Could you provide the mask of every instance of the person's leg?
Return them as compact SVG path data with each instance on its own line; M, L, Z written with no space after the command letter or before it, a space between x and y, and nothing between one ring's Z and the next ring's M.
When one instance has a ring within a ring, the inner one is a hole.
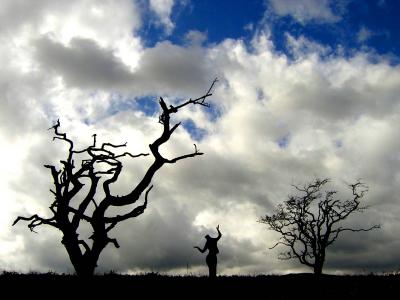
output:
M208 268L209 273L209 277L213 276L212 275L212 266L211 259L210 255L207 255L206 257L206 261Z
M209 269L209 276L210 278L214 278L216 277L217 259L216 255L208 255L206 259L207 264Z
M211 278L215 278L216 276L216 265L217 267L216 263L213 263L210 267L210 276Z

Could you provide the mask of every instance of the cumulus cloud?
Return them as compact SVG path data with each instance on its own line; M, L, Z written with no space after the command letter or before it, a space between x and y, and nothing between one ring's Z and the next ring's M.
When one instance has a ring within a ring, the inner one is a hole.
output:
M297 38L294 37L288 33L286 33L287 45L289 52L296 58L301 58L311 53L313 53L319 56L324 56L332 53L332 49L328 46L322 45L316 42L311 41L302 35Z
M332 3L330 0L268 0L274 12L279 16L290 16L294 18L297 22L304 24L311 21L323 23L334 23L340 20L341 16L335 14L331 7Z
M154 13L158 16L159 20L159 23L164 27L167 34L170 34L174 28L174 25L172 21L171 22L171 17L172 9L174 5L175 0L150 0L149 5L150 3L150 9L154 11Z
M190 30L190 31L186 33L185 38L189 44L190 45L199 46L203 44L207 39L207 32L202 32L195 30Z
M357 38L358 42L362 43L370 39L373 34L371 31L366 28L367 27L362 26L358 32L357 34Z
M106 30L86 16L79 8L97 7L97 1L71 2L73 8L65 9L65 19L74 19L75 25L86 30L67 30L60 16L60 6L46 2L24 21L32 25L29 30L16 26L3 28L13 36L2 35L1 53L6 59L0 76L2 109L0 113L1 162L4 174L0 183L1 215L1 268L21 271L38 270L72 271L66 253L59 242L60 234L43 228L35 238L22 224L9 227L16 215L48 214L50 177L43 164L50 163L58 164L67 150L57 141L51 142L51 132L45 130L60 116L62 126L80 149L92 143L92 134L96 132L99 140L117 143L128 141L128 150L134 153L148 152L148 146L161 131L156 115L148 116L130 102L144 96L155 97L161 95L173 103L177 98L201 96L217 74L219 81L210 100L212 109L195 107L183 109L173 122L189 119L206 134L196 142L182 125L178 128L170 142L162 150L167 157L191 152L194 142L206 155L163 167L155 176L148 208L142 216L124 223L111 234L120 241L121 249L108 247L101 256L99 271L139 272L145 270L182 273L206 274L203 257L191 247L203 244L205 233L214 234L218 223L224 235L220 242L220 273L227 274L281 273L304 269L295 261L283 262L276 259L277 249L266 250L279 238L256 220L270 211L291 192L290 184L302 184L318 176L331 177L338 188L360 177L371 187L366 200L373 207L364 214L349 220L351 224L379 223L383 225L379 233L346 236L329 251L327 261L329 271L354 271L365 265L372 269L384 268L389 270L398 265L397 244L394 240L400 229L397 218L399 213L397 192L400 181L399 133L396 129L400 119L400 69L377 56L371 63L369 53L359 52L348 58L303 37L296 39L288 35L287 42L293 57L275 51L272 42L266 34L258 33L249 46L241 40L228 39L207 47L196 45L179 46L167 41L146 49L131 29L141 25L133 17L138 13L133 2L127 0L123 18L107 24L114 30ZM113 191L122 194L130 190L151 163L151 158L125 159L120 179L113 187ZM388 256L375 256L377 247L384 247ZM21 9L10 1L7 7L10 13ZM328 2L320 2L321 7L328 8ZM93 12L100 16L101 7Z
M215 72L212 71L210 63L207 59L206 54L202 48L185 48L178 46L167 41L159 43L153 48L149 48L144 52L139 65L140 70L138 76L142 78L142 87L150 89L159 93L199 93L203 92L200 86L203 87L211 81L210 78L213 78Z
M114 90L137 95L144 94L186 93L190 91L199 91L199 84L204 85L209 78L207 64L205 60L204 50L200 48L182 48L167 42L158 43L155 47L146 49L141 52L140 58L134 72L110 49L103 48L92 39L73 38L67 46L44 37L35 42L36 61L43 70L54 72L54 76L61 76L63 83L70 87L86 89Z
M99 88L108 89L117 88L128 84L132 80L131 73L125 64L115 57L112 51L102 48L91 39L73 38L67 47L48 38L42 38L36 42L36 59L42 68L61 76L67 85L74 86L81 88Z

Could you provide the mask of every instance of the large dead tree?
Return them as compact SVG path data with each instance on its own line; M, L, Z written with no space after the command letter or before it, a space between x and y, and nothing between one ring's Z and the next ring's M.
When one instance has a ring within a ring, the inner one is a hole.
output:
M360 205L360 201L365 195L368 190L367 186L359 181L349 185L352 195L350 199L342 200L336 198L337 191L327 190L323 191L324 186L329 182L329 179L316 179L315 181L307 184L303 187L293 186L301 195L291 195L283 204L279 204L274 214L265 216L261 218L260 222L268 225L271 230L278 232L281 236L280 240L271 249L279 245L283 245L289 248L289 251L280 253L279 258L284 260L291 259L297 259L303 264L312 268L316 275L322 274L322 271L326 257L326 253L327 247L334 243L341 233L348 231L355 232L368 231L381 227L377 225L364 229L359 229L347 227L343 225L343 221L348 218L351 214L363 211L369 207Z
M159 121L163 129L161 134L149 147L154 160L147 170L144 176L128 194L120 196L112 194L110 186L117 181L122 169L121 157L128 157L136 158L149 155L143 153L134 155L128 152L116 154L115 151L126 146L126 144L116 145L109 143L103 143L100 147L96 142L96 134L92 145L82 150L75 150L73 141L68 138L66 134L59 131L60 125L59 121L50 129L54 130L54 140L61 140L69 145L68 155L66 159L61 161L60 169L53 165L45 165L50 171L53 179L54 189L49 190L55 196L50 208L52 216L47 219L36 214L29 217L20 216L14 221L13 226L20 221L28 221L28 227L33 232L37 226L48 225L56 228L62 232L62 243L66 249L72 264L78 276L93 276L99 256L105 247L110 243L118 248L119 244L116 239L109 236L110 231L116 227L122 221L137 217L143 213L147 206L149 193L152 188L151 181L156 172L165 164L172 164L184 159L201 155L195 144L193 153L187 154L170 159L163 157L159 151L160 146L167 142L175 130L179 127L180 122L171 126L170 121L171 116L185 106L192 105L210 106L205 100L212 95L211 91L216 81L214 81L206 94L194 100L190 99L176 106L168 106L160 96L159 104L161 108ZM77 232L84 221L91 226L93 233L88 240L82 239ZM85 195L79 205L73 205L72 201L89 181L89 186L86 190ZM108 216L107 211L112 207L126 207L126 213L112 216ZM99 201L95 202L95 196L98 192L102 182L104 197ZM74 158L78 155L84 155L86 159L80 159L80 165L76 167ZM144 202L139 205L135 205L144 191L145 193Z

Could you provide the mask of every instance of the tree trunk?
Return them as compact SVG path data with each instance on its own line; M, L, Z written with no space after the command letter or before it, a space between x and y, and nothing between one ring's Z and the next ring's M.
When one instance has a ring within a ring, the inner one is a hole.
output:
M76 266L74 264L75 270L75 271L78 277L92 277L94 274L95 269L97 265L96 262L88 260L89 259L82 259L82 263Z
M318 276L322 274L323 264L324 266L324 260L316 260L313 268L314 272L314 274Z
M62 242L69 256L71 262L78 277L90 277L94 275L95 268L97 267L97 262L101 252L107 244L106 242L93 241L93 245L92 249L82 252L77 238L66 239L65 234Z
M79 255L71 254L72 252L67 249L71 247L66 246L71 262L74 267L77 276L80 277L92 277L97 266L97 262L99 257L100 256L95 254L91 251L82 255L80 252Z

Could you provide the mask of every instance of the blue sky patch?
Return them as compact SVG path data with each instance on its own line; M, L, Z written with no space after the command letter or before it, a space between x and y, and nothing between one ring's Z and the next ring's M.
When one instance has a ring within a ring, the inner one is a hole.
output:
M188 119L182 122L182 126L187 130L193 140L197 141L201 141L204 137L206 134L206 130L203 129L196 126L196 125L192 120Z
M113 94L112 97L111 103L107 111L107 115L114 115L118 113L123 111L134 110L138 110L142 112L147 116L153 116L157 115L160 111L158 100L155 96L148 96L135 99L131 98L122 98L122 96L117 94ZM193 140L197 141L201 141L206 134L205 130L198 127L196 125L192 120L188 119L184 121L183 120L182 125L185 129L190 135ZM209 115L211 120L215 120L219 117L221 113L215 106L211 106L205 109ZM85 123L90 121L85 119Z
M323 22L312 21L301 24L290 16L276 17L276 16L265 19L271 30L271 37L278 52L286 53L290 58L292 55L288 46L285 32L296 38L303 36L309 40L330 48L334 51L340 49L342 55L347 56L352 56L355 51L371 51L380 55L396 56L400 56L400 34L398 29L399 25L398 17L394 11L400 12L400 1L384 1L384 4L379 4L383 1L349 1L348 4L337 22Z
M138 110L142 111L145 115L149 116L153 116L158 114L160 112L160 108L158 100L158 98L154 96L145 96L147 97L143 97L136 99L136 106Z
M335 147L338 148L342 148L343 146L343 141L339 139L336 139L334 142Z
M290 133L287 133L287 134L277 139L276 143L278 144L279 148L284 149L286 149L288 147L290 140Z
M210 107L204 108L204 111L208 117L209 120L214 122L215 121L221 117L222 113L221 109L219 109L215 104L214 106L211 102Z
M110 104L108 108L107 113L109 115L114 115L122 111L135 110L135 99L131 98L123 98L121 94L116 93L112 93L110 97Z
M300 22L293 16L289 14L279 15L273 9L273 5L267 0L237 0L233 1L223 0L216 1L205 0L201 1L178 1L175 5L170 19L174 24L174 28L169 34L157 22L151 22L154 16L148 15L150 22L146 22L140 33L147 47L153 46L158 42L168 39L173 43L179 45L186 45L188 41L185 37L189 31L195 30L207 34L206 46L214 43L218 43L228 38L241 39L249 44L255 33L260 30L269 29L276 51L287 54L290 58L292 54L287 44L286 32L297 39L301 36L334 50L340 49L343 55L351 56L356 51L365 50L390 57L395 58L400 56L400 34L398 16L400 9L400 1L392 0L372 0L358 1L344 0L330 1L328 7L335 17L335 21L326 21L319 19Z
M118 113L124 111L133 110L138 110L142 112L147 116L152 116L157 115L159 111L159 107L158 100L155 96L148 96L137 98L125 98L121 95L116 93L111 95L111 100L107 112L108 115L114 115Z
M174 7L177 8L173 13L171 19L175 23L175 27L171 35L166 35L164 30L158 26L154 22L150 22L142 29L141 34L144 38L148 47L152 47L158 42L167 39L176 44L181 45L186 44L185 36L190 30L194 30L206 33L208 38L207 44L218 43L227 38L231 38L235 39L242 38L252 38L252 33L249 27L255 26L254 22L261 20L265 9L264 0L237 0L233 1L221 0L215 1L206 0L202 1L190 1L187 5Z

